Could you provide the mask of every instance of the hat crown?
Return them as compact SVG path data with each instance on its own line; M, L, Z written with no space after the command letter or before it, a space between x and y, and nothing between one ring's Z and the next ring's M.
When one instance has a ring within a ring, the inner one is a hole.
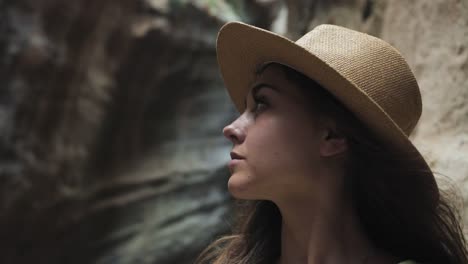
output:
M407 136L411 134L420 117L422 109L421 96L417 82L410 68L400 53L388 43L370 35L334 25L320 25L299 39L296 43L325 62L357 87L376 103L401 129Z

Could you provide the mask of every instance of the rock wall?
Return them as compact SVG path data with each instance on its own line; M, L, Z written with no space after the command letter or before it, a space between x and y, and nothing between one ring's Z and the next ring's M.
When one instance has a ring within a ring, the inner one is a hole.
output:
M55 0L2 0L0 4L0 153L0 223L1 263L191 263L199 251L215 237L229 230L231 200L226 189L228 174L225 164L229 158L230 143L222 137L221 129L237 115L222 86L215 59L215 40L218 29L225 21L240 20L273 30L294 39L321 23L332 23L346 26L379 36L396 46L408 60L418 79L423 95L423 115L412 138L436 171L453 179L460 188L464 203L468 205L468 108L466 103L468 98L468 0L442 0L429 1L375 0L306 0L302 1L258 0L138 0L102 1L80 0L66 2Z
M414 142L428 160L443 188L454 185L462 197L460 206L468 208L468 1L443 0L431 1L418 0L409 2L401 1L388 6L384 18L385 23L382 32L382 37L397 47L407 59L417 78L422 92L423 108L422 116L413 136ZM468 210L463 211L466 226L468 229Z
M210 237L227 230L229 198L225 186L228 171L223 166L228 157L229 142L223 141L219 133L234 113L222 88L215 61L215 34L225 20L239 18L228 4L211 5L207 2L149 1L44 1L2 1L0 45L1 110L1 189L0 218L0 263L189 263Z

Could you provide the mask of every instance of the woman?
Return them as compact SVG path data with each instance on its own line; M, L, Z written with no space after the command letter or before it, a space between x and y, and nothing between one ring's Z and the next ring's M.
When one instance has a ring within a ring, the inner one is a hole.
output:
M221 28L217 42L218 63L228 92L241 115L224 129L224 135L234 143L229 166L231 174L228 184L231 195L240 200L237 224L234 234L217 240L202 253L196 263L236 264L355 263L468 263L466 245L456 212L439 190L431 170L424 159L408 138L420 118L422 106L418 85L406 62L394 48L380 39L339 26L320 25L295 42L268 31L233 21Z

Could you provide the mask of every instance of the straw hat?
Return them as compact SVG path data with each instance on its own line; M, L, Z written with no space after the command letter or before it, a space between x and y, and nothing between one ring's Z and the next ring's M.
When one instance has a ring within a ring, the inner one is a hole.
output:
M237 109L241 114L244 110L244 99L256 77L255 72L258 66L266 62L277 62L288 66L304 74L318 83L338 99L384 142L393 147L404 157L415 161L423 176L423 182L429 186L434 193L434 198L438 199L438 188L430 168L420 153L408 138L419 120L422 110L421 96L417 82L410 68L400 53L388 43L370 35L335 25L319 25L295 42L269 31L239 22L230 22L223 26L219 32L217 40L217 57L221 73L229 94Z

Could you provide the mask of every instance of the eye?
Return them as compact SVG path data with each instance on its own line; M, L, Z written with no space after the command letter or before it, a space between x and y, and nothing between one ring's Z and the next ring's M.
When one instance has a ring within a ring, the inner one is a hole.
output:
M254 99L255 104L252 111L257 114L265 110L268 106L268 105L266 97L262 96L255 96Z

